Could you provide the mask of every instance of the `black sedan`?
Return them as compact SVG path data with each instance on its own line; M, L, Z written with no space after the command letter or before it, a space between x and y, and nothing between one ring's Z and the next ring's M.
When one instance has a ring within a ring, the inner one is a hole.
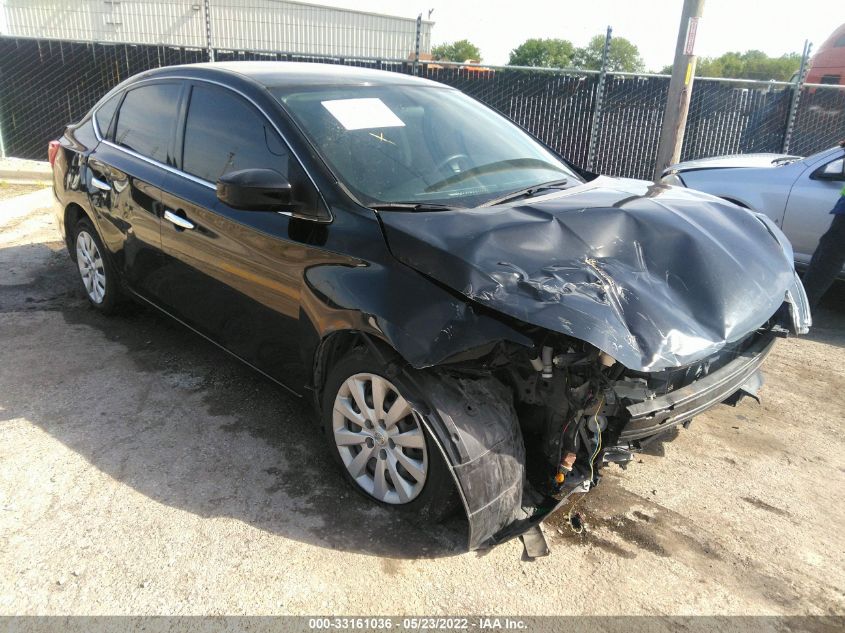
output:
M629 461L635 451L719 402L734 403L760 386L759 368L777 336L806 332L811 320L785 237L769 219L714 197L662 184L597 176L574 166L507 119L452 88L419 78L372 70L298 63L250 62L169 67L142 73L118 85L50 146L59 221L91 305L106 314L125 296L140 300L165 312L294 393L312 401L330 450L353 486L375 501L433 520L462 505L469 519L471 548L491 545L534 527L570 495L591 489L608 463Z

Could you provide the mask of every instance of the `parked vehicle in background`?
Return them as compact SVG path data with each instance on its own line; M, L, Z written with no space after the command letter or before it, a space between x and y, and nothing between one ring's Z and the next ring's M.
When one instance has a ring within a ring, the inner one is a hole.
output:
M828 228L832 218L830 212L839 197L845 181L845 148L835 147L805 158L780 154L750 154L715 157L685 162L670 166L663 174L662 183L683 186L711 194L767 216L782 230L793 246L796 266L803 267L808 264L821 236Z
M806 78L806 83L819 84L845 85L845 23L833 32L829 38L821 45L810 61L810 65Z
M489 546L534 528L573 493L592 489L606 464L631 462L634 451L722 401L734 404L760 386L759 368L779 334L807 332L811 319L786 239L771 222L721 200L691 190L583 173L505 118L456 90L418 77L344 66L271 62L246 62L169 67L143 73L120 84L50 147L59 222L91 306L107 314L125 294L164 311L314 405L331 453L351 485L371 499L426 519L440 517L459 499L469 519L469 547Z

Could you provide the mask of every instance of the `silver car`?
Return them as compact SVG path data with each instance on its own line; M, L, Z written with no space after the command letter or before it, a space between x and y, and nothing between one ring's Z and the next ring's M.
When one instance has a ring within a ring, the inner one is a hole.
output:
M845 148L836 147L805 158L781 154L750 154L716 157L684 162L670 166L663 174L661 182L703 191L766 215L778 225L792 243L796 266L806 267L822 235L830 225L832 217L830 213L845 183ZM845 268L840 276L845 277Z

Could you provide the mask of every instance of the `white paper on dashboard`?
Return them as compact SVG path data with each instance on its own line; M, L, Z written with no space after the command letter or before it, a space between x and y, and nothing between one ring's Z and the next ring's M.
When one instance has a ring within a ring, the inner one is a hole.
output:
M398 127L405 125L379 98L357 98L350 99L323 101L322 104L337 120L346 130L353 130L373 128Z

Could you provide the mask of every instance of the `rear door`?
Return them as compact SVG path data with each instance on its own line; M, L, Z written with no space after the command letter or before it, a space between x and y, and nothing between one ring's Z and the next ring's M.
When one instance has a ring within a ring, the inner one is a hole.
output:
M184 125L178 136L183 149L179 162L181 175L173 175L163 194L162 249L166 261L161 285L166 293L162 300L176 317L275 379L296 391L307 381L299 354L300 283L306 266L320 259L319 236L326 234L326 225L276 212L239 210L221 203L216 196L216 179L230 171L257 167L274 169L290 180L297 198L306 201L302 211L317 210L319 196L297 161L265 115L239 93L215 84L194 82L184 106Z
M842 173L842 163L845 152L840 150L822 161L811 165L796 180L789 194L782 229L793 245L796 261L805 265L809 262L821 236L829 228L832 218L830 212L840 196L840 192L845 184L841 178L822 176L824 169L833 170L839 165L838 173Z
M120 96L114 115L98 117L99 132L104 137L88 160L90 199L97 215L102 238L125 282L137 293L152 298L156 298L157 278L163 261L160 251L160 222L162 189L174 164L174 139L183 84L176 80L163 80L132 87Z

